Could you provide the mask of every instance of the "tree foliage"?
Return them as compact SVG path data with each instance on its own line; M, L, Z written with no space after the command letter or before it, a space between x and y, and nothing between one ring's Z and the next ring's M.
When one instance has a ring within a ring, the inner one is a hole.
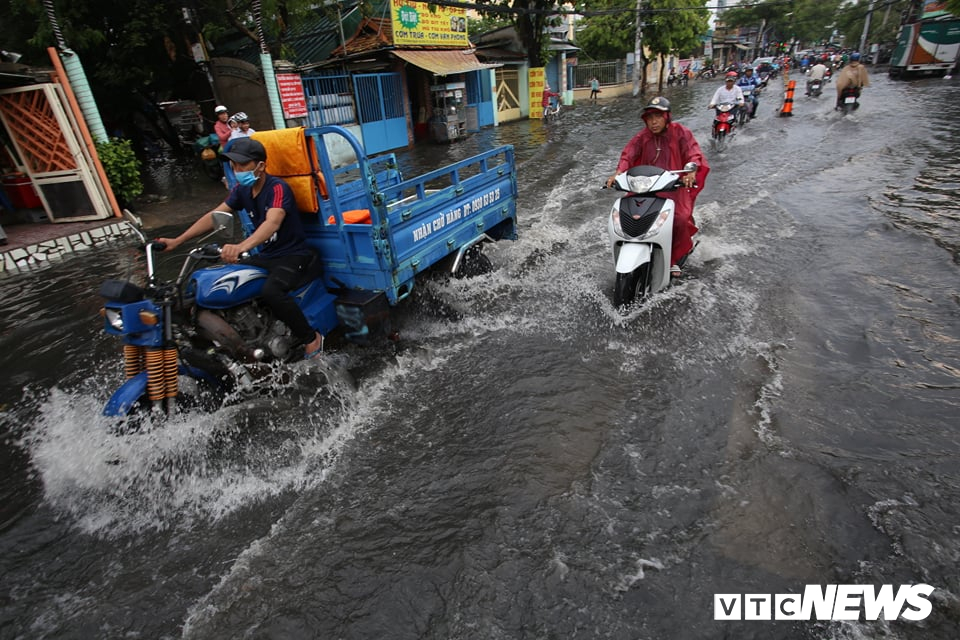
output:
M518 37L526 50L530 66L535 67L543 66L549 58L549 34L545 31L546 27L559 24L561 12L558 3L553 0L477 0L479 13L484 16L495 15L510 15L510 21L516 30Z
M650 0L649 5L651 12L649 17L645 16L644 43L652 53L663 56L673 53L681 55L688 55L701 44L701 36L705 35L708 29L709 13L705 6L707 0ZM688 8L700 3L704 8L692 9Z
M579 22L576 37L576 43L581 49L584 56L596 60L621 59L627 52L634 51L636 26L635 8L636 4L635 0L592 0L584 7L596 11L612 11L608 14L588 16Z
M874 43L889 44L895 42L899 30L901 13L908 8L912 0L892 0L887 3L875 3L875 10L872 16L867 42ZM855 3L845 6L838 11L836 17L836 30L844 36L844 43L848 46L854 48L858 47L863 31L869 9L869 2L865 0L859 0Z
M705 7L707 0L650 0L645 3L643 38L645 46L656 55L678 54L687 55L701 45L701 37L707 33L709 13ZM635 50L636 22L636 0L588 0L584 6L586 16L577 35L577 45L581 47L587 56L596 59L613 59ZM705 8L690 9L695 5L700 5ZM603 15L590 15L594 12L603 12Z

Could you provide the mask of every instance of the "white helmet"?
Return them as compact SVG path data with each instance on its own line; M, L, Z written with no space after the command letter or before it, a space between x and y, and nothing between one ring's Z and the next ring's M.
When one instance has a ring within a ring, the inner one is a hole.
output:
M215 107L214 113L217 114L225 112L229 112L226 106L222 105L219 105Z

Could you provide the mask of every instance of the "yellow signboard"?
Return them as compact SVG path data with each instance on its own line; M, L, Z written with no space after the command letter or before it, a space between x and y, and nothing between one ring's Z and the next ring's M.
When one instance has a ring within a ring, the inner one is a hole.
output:
M391 15L394 46L428 46L452 48L469 46L465 9L433 5L434 11L430 10L430 4L426 2L413 2L405 0L391 0Z
M528 80L529 90L530 118L539 118L543 117L542 98L546 84L544 67L528 69Z

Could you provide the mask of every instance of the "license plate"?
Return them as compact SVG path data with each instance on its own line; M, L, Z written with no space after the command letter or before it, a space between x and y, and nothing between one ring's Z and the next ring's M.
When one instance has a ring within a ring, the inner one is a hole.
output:
M845 103L848 104L852 104L856 102L856 98L854 97L849 97L845 98Z

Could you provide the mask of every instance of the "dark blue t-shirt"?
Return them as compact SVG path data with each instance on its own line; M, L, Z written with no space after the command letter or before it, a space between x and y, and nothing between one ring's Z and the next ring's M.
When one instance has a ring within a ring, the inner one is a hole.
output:
M282 208L286 214L277 232L270 238L260 245L260 257L271 258L309 252L299 212L291 188L281 179L267 174L262 188L255 199L252 194L252 187L244 187L238 184L233 187L225 202L233 210L245 209L250 215L256 229L265 221L267 211L272 208Z

